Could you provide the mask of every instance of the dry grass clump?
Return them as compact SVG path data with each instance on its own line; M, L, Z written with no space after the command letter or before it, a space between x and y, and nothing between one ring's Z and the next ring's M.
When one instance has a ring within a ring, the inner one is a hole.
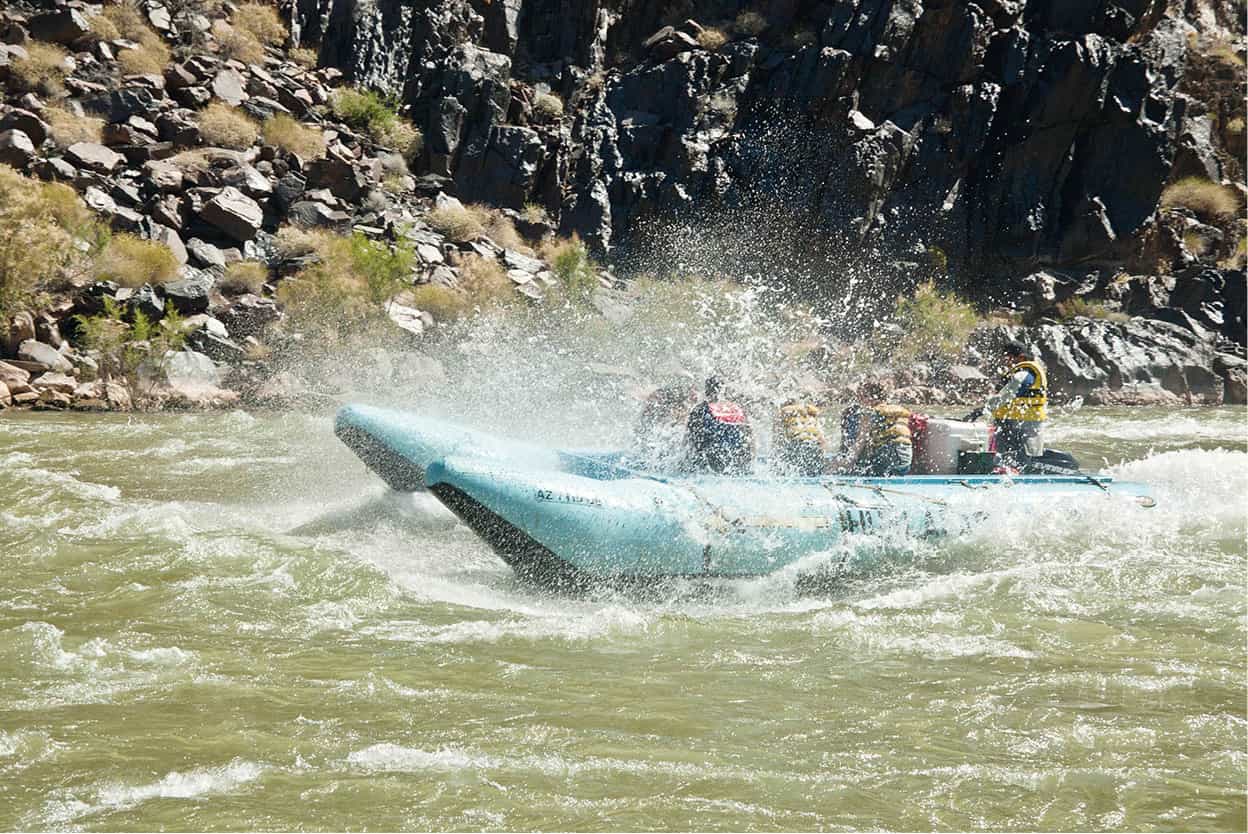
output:
M564 115L564 102L556 95L542 92L535 97L532 108L532 112L538 121L546 123L556 121Z
M89 220L90 212L72 190L61 184L46 185L22 175L9 166L0 164L0 320L4 320L27 303L40 284L56 276L75 250L72 244L75 227Z
M268 271L264 264L254 261L240 261L228 265L222 278L218 283L218 287L224 292L229 294L260 293L268 277Z
M407 293L408 303L417 309L430 314L436 321L447 321L463 317L473 309L472 302L465 293L437 283L425 283L417 286Z
M425 216L425 221L430 228L453 241L462 243L477 239L484 233L484 229L477 216L472 212L461 206L452 204L434 209Z
M245 149L253 145L259 136L259 129L255 122L240 111L221 102L214 102L201 111L199 124L202 137L206 144L233 149Z
M728 42L729 38L727 33L723 29L716 27L707 27L698 33L696 40L702 48L712 52L717 51Z
M489 306L515 298L514 285L508 277L504 268L496 258L486 258L476 255L469 255L462 260L458 267L460 288L479 306Z
M161 74L171 59L171 52L162 37L149 26L142 12L135 6L127 3L105 7L101 13L122 36L139 44L137 48L121 50L116 56L124 74Z
M145 284L158 285L174 279L180 267L172 251L165 245L154 241L144 240L132 234L122 233L111 238L96 262L97 275L102 280L110 280L126 287L139 287Z
M287 114L279 113L264 122L262 129L264 140L267 144L276 146L307 160L320 157L325 153L326 143L322 130L306 126Z
M1242 270L1248 267L1248 236L1241 235L1235 248L1232 253L1219 264L1223 269L1235 269Z
M1237 216L1240 211L1239 199L1234 189L1199 177L1187 177L1167 187L1161 195L1160 204L1161 208L1184 208L1192 212L1197 218L1207 223L1216 223L1226 221Z
M212 31L221 55L228 60L234 60L247 64L258 64L263 62L265 55L263 45L250 33L241 29L234 27L223 21L219 20L213 23Z
M1104 320L1121 323L1129 321L1130 317L1121 312L1108 309L1103 302L1089 300L1079 295L1057 304L1058 317L1063 321L1069 321L1080 317Z
M294 258L303 257L325 249L336 236L329 232L305 229L295 226L282 226L275 235L274 243L277 253L284 258Z
M288 35L287 27L278 15L274 7L257 3L246 3L237 7L230 19L234 27L249 34L260 43L272 46L279 46L284 43Z
M740 13L735 20L733 28L736 33L746 37L756 37L768 28L768 20L758 12L746 10Z
M118 40L122 35L113 21L107 14L101 13L91 16L88 20L90 31L88 38L96 42Z
M62 107L54 106L46 108L43 114L45 120L49 125L51 138L56 145L62 149L79 142L87 142L100 143L104 124L104 119L83 115L78 115Z
M513 221L499 210L489 206L478 204L472 204L466 208L487 236L501 247L514 250L529 251L525 242L518 232Z
M288 55L291 60L303 67L308 69L312 69L316 68L319 62L319 55L318 50L312 48L302 47L297 47L289 51Z
M24 46L28 56L13 61L10 67L8 83L18 91L29 92L50 96L58 95L64 91L63 84L66 74L65 60L68 54L60 47L47 43L32 41Z

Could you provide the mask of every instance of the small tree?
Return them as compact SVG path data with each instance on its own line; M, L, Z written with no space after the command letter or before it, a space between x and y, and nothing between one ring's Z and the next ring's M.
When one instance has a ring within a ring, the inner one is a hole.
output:
M979 321L979 316L971 305L953 295L939 292L932 282L918 285L912 297L898 299L895 310L896 319L906 333L893 350L894 358L911 361L921 358L954 357L962 351Z

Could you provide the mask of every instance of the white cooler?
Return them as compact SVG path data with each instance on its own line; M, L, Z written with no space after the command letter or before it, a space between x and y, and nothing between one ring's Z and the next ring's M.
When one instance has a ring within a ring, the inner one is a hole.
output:
M988 425L984 423L973 423L941 418L927 418L926 430L914 438L913 459L910 474L957 474L958 453L962 451L980 451L988 449Z

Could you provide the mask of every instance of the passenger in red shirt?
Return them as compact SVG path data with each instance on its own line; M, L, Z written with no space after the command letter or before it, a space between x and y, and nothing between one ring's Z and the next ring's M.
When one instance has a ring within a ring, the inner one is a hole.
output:
M723 382L715 375L707 379L705 389L706 399L693 408L687 419L688 469L725 474L744 474L752 470L754 456L754 438L746 413L738 404L725 398Z

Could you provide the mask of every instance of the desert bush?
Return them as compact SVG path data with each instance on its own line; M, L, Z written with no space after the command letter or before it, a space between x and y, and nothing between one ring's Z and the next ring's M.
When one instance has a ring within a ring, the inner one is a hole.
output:
M134 311L128 323L125 318L125 308L114 299L106 296L103 300L104 309L102 313L94 316L76 315L76 341L85 348L100 352L100 376L106 380L117 374L133 377L143 359L153 355L160 356L169 350L180 350L185 344L186 327L179 313L171 306L167 308L164 318L157 324L153 324L142 311Z
M116 40L121 37L120 31L109 16L101 12L92 16L88 20L90 31L88 38L95 42Z
M583 301L591 297L597 289L599 284L597 265L590 256L587 248L575 233L571 238L558 239L547 242L540 250L542 255L550 264L564 293L572 300Z
M459 265L459 283L461 288L476 306L489 307L512 300L515 296L514 285L508 277L504 268L497 259L483 257L476 255L469 255L463 259Z
M905 335L893 348L893 357L904 360L912 360L924 357L954 357L964 349L971 334L980 320L974 308L954 295L939 292L931 282L918 285L912 297L898 299L895 309L896 319L905 331Z
M545 207L537 203L525 203L522 208L521 213L525 220L530 223L537 224L549 222L549 215Z
M52 44L34 41L25 45L27 57L14 60L10 67L8 84L18 91L35 93L50 96L58 95L64 91L63 81L66 75L65 61L67 54L64 50Z
M717 51L729 41L727 33L723 29L716 27L707 27L698 33L697 41L700 46L705 49L712 52Z
M239 261L228 265L218 285L223 292L231 294L242 294L246 293L259 294L268 277L268 271L265 265L256 261Z
M1241 233L1236 246L1232 253L1219 264L1223 269L1235 269L1242 270L1248 267L1248 236L1245 236Z
M234 60L247 64L258 64L263 62L265 55L263 45L250 33L230 25L223 21L219 20L213 23L212 32L217 42L221 56L229 60Z
M43 115L50 128L49 133L54 144L63 149L80 142L100 143L104 124L104 119L83 115L78 115L62 107L53 106L46 108Z
M377 142L398 151L411 161L423 150L423 135L373 91L344 88L336 92L331 102L334 114L345 123L354 128L365 131Z
M287 314L296 326L339 337L355 332L384 316L384 306L408 281L416 257L411 245L403 239L392 248L383 242L373 241L358 233L348 237L321 233L287 232L283 230L279 234L279 246L295 252L309 245L319 257L317 262L280 284L277 297L285 305Z
M95 269L99 279L113 281L124 287L139 287L145 284L160 285L172 279L178 274L179 264L172 251L165 245L155 241L145 240L128 233L113 235L96 260Z
M766 18L757 12L747 10L740 13L735 20L733 28L736 33L747 37L756 37L768 28L768 22Z
M1160 204L1161 208L1184 208L1190 211L1203 222L1214 224L1234 218L1240 211L1239 199L1234 189L1210 181L1199 177L1186 177L1168 186L1161 195Z
M530 252L525 242L518 232L512 219L495 208L480 204L472 204L467 207L468 211L487 236L498 245L504 248Z
M556 121L562 117L564 112L564 102L556 95L548 93L541 93L535 97L532 107L532 111L537 120L544 123Z
M22 307L42 283L54 277L68 261L73 251L73 236L68 227L75 223L77 215L88 211L71 189L61 185L49 186L23 176L9 166L0 164L0 320L5 318ZM74 203L66 204L66 190Z
M206 144L233 149L245 149L254 144L259 135L259 129L255 122L240 111L221 102L214 102L199 113L199 124L202 137Z
M262 132L265 142L307 160L318 158L325 153L326 145L325 139L321 130L303 125L288 114L278 113L264 122Z
M282 21L274 7L257 3L245 3L237 7L231 17L231 22L236 29L246 32L255 38L260 43L272 46L279 46L284 43L288 35L286 24Z
M465 293L437 283L425 283L417 286L407 293L411 306L428 313L437 321L447 321L464 317L473 310L473 303Z
M295 226L282 226L275 235L274 243L277 253L284 258L294 258L301 257L315 253L327 247L334 236L328 232L317 230L308 230Z
M455 242L466 242L477 239L484 233L484 229L474 213L458 205L449 205L433 209L423 218L430 228Z
M1056 310L1061 321L1069 321L1080 317L1120 322L1126 322L1130 317L1118 311L1110 310L1103 302L1091 300L1081 296L1074 296L1069 299L1058 303Z
M171 52L161 36L150 27L142 12L134 5L126 2L105 7L101 13L123 37L139 44L136 48L120 50L116 57L125 74L161 74L171 59Z
M298 47L290 50L288 54L291 60L303 67L308 69L312 69L316 68L319 62L319 54L317 49L305 47Z

